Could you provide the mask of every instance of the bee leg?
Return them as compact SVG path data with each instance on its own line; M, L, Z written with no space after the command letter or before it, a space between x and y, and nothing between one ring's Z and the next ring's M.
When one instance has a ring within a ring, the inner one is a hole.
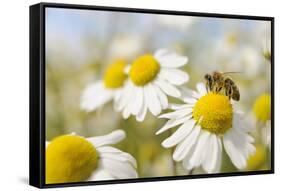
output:
M216 84L215 88L215 92L218 93L218 86Z
M225 95L229 97L229 94L227 86L225 89Z
M228 87L226 91L226 94L229 98L230 101L232 93L232 88L230 87Z
M206 90L207 94L209 92L209 88L207 87L209 87L209 83L207 81L205 85Z
M219 93L222 89L222 87L221 86L217 86L216 89L216 93Z
M210 83L209 88L210 91L213 91L214 87L214 85L212 81L210 82L208 83Z

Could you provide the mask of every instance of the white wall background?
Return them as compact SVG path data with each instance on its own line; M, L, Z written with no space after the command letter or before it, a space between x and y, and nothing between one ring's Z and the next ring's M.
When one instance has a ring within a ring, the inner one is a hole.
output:
M38 190L28 185L28 115L29 69L28 59L29 51L29 21L28 17L29 5L40 2L36 0L20 1L1 1L0 12L0 120L0 190L10 191ZM159 190L163 191L168 190L194 190L198 191L203 190L218 190L229 191L246 190L263 191L271 189L276 191L276 187L280 187L281 174L280 163L280 148L281 144L280 137L280 132L281 118L279 117L280 109L281 88L278 88L281 78L280 74L281 70L279 53L281 48L281 40L279 34L281 34L281 16L280 7L277 0L257 0L253 1L237 0L228 1L222 0L214 0L210 1L202 0L191 1L185 0L148 0L137 1L127 0L57 0L51 2L60 2L80 4L142 8L175 10L218 13L274 16L276 28L275 45L276 50L275 55L275 70L277 87L275 96L276 100L276 123L275 127L276 147L276 173L273 175L264 175L236 177L184 180L163 182L141 183L109 185L90 187L63 188L66 190L126 190L131 191L146 190ZM53 189L56 190L63 190L63 189Z

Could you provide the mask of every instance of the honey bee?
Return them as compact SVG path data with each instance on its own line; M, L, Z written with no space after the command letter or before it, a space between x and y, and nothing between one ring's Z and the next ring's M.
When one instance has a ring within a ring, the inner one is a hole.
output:
M229 97L229 99L234 99L232 100L239 101L240 99L240 93L238 88L232 79L228 76L225 74L235 73L239 73L237 72L227 72L223 73L221 72L215 71L211 74L205 74L204 79L205 77L206 83L206 88L207 92L211 91L217 93L224 91L225 95Z

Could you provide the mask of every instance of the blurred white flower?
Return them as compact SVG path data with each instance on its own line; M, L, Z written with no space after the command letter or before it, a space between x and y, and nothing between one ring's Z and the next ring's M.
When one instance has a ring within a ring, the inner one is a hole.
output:
M264 61L261 49L261 47L253 43L249 43L242 41L247 37L244 37L242 32L228 32L216 40L214 45L214 49L211 53L211 61L209 62L215 63L216 67L218 67L225 71L233 71L242 72L245 77L252 78L263 72L264 66Z
M134 35L129 35L125 34L127 35L117 35L113 40L109 50L109 56L114 58L119 57L123 58L128 59L135 57L141 51L143 47L143 40L141 37Z
M244 113L234 110L233 105L227 96L206 91L205 85L201 83L197 85L197 92L191 90L183 89L183 96L182 98L185 104L176 105L172 104L170 108L176 111L161 115L160 118L169 118L168 122L155 134L159 134L172 128L181 125L171 136L162 142L162 146L166 148L177 146L173 154L173 159L176 161L183 161L183 166L188 170L201 167L208 173L216 173L220 171L223 145L225 150L232 162L237 168L242 169L246 167L249 155L255 152L255 147L251 144L255 141L248 133L250 131L244 122Z
M265 38L262 46L262 50L264 58L268 60L269 61L271 61L271 38L267 36L266 39Z
M267 120L269 121L266 121L265 125L262 129L262 140L265 145L268 146L269 149L271 149L271 120Z
M236 50L236 48L239 44L239 34L234 32L232 32L224 35L215 42L215 52L219 55L226 56L226 55L228 56Z
M264 145L260 144L256 144L255 146L256 148L256 152L248 158L247 164L247 168L245 170L251 171L262 170L268 170L268 166L266 165L267 161L267 151Z
M263 93L265 94L262 94L258 97L256 99L253 106L253 111L256 121L261 128L261 135L263 143L270 148L271 148L271 95L267 93Z
M81 100L81 104L80 105L83 110L89 111L93 111L102 106L106 103L113 99L114 100L114 104L120 104L121 93L124 86L124 84L127 78L127 75L124 70L126 66L126 62L121 59L119 59L112 63L114 64L109 65L104 74L103 79L89 85L86 88L82 94Z
M240 47L240 51L238 51L237 56L230 64L237 65L237 71L241 71L245 73L245 75L249 77L253 77L261 73L264 69L264 64L262 61L262 56L261 52L257 48L250 46L242 46L244 47Z
M123 111L123 116L126 120L131 114L136 116L137 121L143 121L146 115L148 109L156 117L162 110L168 108L168 102L167 95L175 97L180 97L181 93L177 87L185 83L189 80L188 74L178 69L178 68L183 66L188 62L188 58L164 49L156 51L155 55L147 54L139 57L133 62L131 66L127 68L129 77L129 79L124 88L122 92L122 95L117 103L117 110Z
M88 138L86 138L73 134L60 136L51 141L46 148L46 183L50 184L53 183L61 183L74 182L89 181L113 179L122 179L137 178L138 176L136 170L137 166L136 161L131 155L108 145L116 144L125 138L125 132L121 130L117 130L107 135Z
M163 15L159 15L158 14L157 19L161 25L175 29L181 30L185 30L191 26L194 22L195 18L190 16L189 17L185 16L177 16Z
M259 42L258 46L262 47L261 48L262 53L265 59L268 59L266 60L271 61L271 22L269 21L261 21L257 28L256 27L256 31L254 35L256 35L255 38L259 40L256 42Z

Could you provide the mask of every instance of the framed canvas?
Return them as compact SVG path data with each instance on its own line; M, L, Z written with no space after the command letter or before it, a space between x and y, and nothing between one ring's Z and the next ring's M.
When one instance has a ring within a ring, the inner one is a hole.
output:
M30 6L30 185L42 188L167 180L265 174L274 173L274 18L270 17L172 11L45 3Z

